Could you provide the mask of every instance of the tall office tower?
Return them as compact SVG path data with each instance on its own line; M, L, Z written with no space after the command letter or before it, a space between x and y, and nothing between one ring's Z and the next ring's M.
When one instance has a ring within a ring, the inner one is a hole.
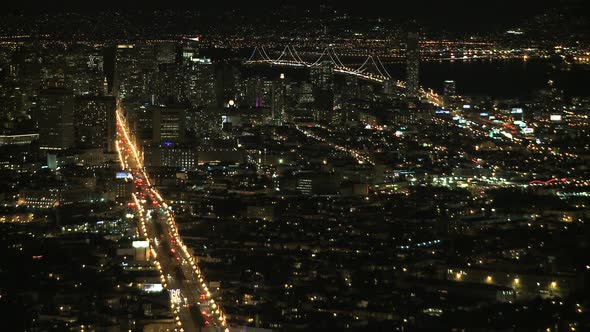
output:
M251 81L247 78L242 78L241 74L236 74L234 79L235 87L236 100L239 105L245 105L250 106L254 105L252 96L253 96L252 90L254 90L250 88Z
M136 46L138 61L138 68L141 74L141 97L146 98L150 96L154 90L155 86L155 75L157 71L156 49L155 45L151 44L137 44Z
M452 97L456 95L456 85L454 80L445 80L443 85L444 95L446 97Z
M310 75L311 81L315 88L323 90L334 90L334 64L330 61L322 61L319 65L312 67L310 71Z
M271 105L272 117L272 124L279 126L283 124L285 119L286 95L286 88L285 77L282 73L278 81L273 82L272 89L272 101Z
M244 87L243 82L242 75L239 69L235 67L231 67L231 81L230 88L232 89L231 93L233 94L233 99L240 101L242 100L245 95ZM227 88L226 91L228 91Z
M454 80L445 80L443 83L443 97L444 105L446 106L450 106L454 97L456 96L456 85Z
M11 65L11 58L13 57L13 53L12 50L6 49L0 49L0 84L8 80L13 78L14 73L13 69Z
M314 92L314 112L316 121L327 123L331 123L333 119L334 113L334 93L330 90L326 90L316 89Z
M258 78L254 77L247 77L249 78L244 78L241 82L240 90L243 95L238 101L240 104L245 105L252 107L256 106L256 87Z
M152 106L148 108L152 111L153 119L153 141L156 143L161 143L165 144L172 143L180 143L184 141L185 131L185 109L180 107L162 107Z
M27 115L26 104L26 95L18 82L7 82L0 84L0 131L10 131L15 129L15 118L24 117Z
M115 61L115 86L118 96L124 99L127 98L148 100L153 89L154 77L156 70L156 55L154 46L149 44L138 44L136 45L118 45L116 50Z
M159 64L155 79L155 87L154 91L155 95L155 104L164 104L175 103L183 99L183 94L181 67L174 63L163 63Z
M66 58L64 48L54 47L43 49L41 61L40 78L41 79L40 86L41 89L54 88L62 88L66 87Z
M111 96L77 96L74 101L74 111L75 137L76 145L82 148L101 148L107 151L114 151L114 144L116 129L115 117L116 103L116 98Z
M40 47L37 45L23 45L16 53L16 66L17 80L22 83L22 87L27 98L32 98L38 94L41 82L41 56Z
M177 55L176 49L177 43L167 42L165 43L161 43L156 45L156 65L165 64L172 64L177 62L176 54Z
M358 98L360 94L360 89L357 77L350 75L346 75L345 77L344 86L342 90L342 99L345 101L353 99ZM386 85L388 85L388 82L386 82Z
M187 64L185 71L184 86L184 94L192 106L210 106L216 104L215 83L215 68L210 59L202 58L192 58Z
M302 82L299 89L298 98L298 102L302 104L306 104L313 103L314 99L313 94L313 85L310 83L306 82Z
M104 66L104 57L101 49L78 45L68 50L66 57L66 81L65 86L73 90L74 95L100 95L104 94L104 81L105 77Z
M331 123L333 115L334 99L334 95L333 91L334 87L334 64L329 61L323 61L317 66L311 68L310 76L312 84L314 87L313 95L314 99L314 110L316 121Z
M115 83L114 85L115 91L119 97L123 99L134 96L139 93L142 86L141 77L139 70L137 53L134 45L118 45L116 49L115 60Z
M138 146L142 146L145 144L151 144L153 141L154 128L153 130L153 114L151 106L137 103L130 102L128 103L124 103L123 108L126 112L126 116L130 130Z
M407 38L406 55L406 73L407 77L406 84L406 93L407 97L412 98L417 98L419 95L419 66L420 60L419 41L419 37L417 33L409 33Z
M190 62L193 58L197 58L199 55L199 48L200 44L198 36L194 38L187 38L183 39L182 44L182 62L185 63L190 63Z
M38 102L39 108L38 115L39 140L41 149L50 150L58 150L70 148L74 145L74 124L73 95L71 90L62 88L51 88L40 91Z
M255 90L256 107L267 107L272 104L272 88L273 82L270 80L264 80L260 79L256 81Z
M231 65L223 64L219 64L216 70L216 88L217 104L227 104L228 100L241 101L242 97L241 84L241 75L239 70L235 66Z

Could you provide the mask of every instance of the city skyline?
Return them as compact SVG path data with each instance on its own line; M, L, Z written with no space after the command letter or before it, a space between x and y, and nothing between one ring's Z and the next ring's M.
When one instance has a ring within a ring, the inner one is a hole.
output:
M0 17L0 260L0 311L10 318L3 323L1 331L259 332L324 331L585 331L590 329L590 168L590 27L582 9L588 4L574 0L471 3L466 1L345 4L285 1L195 3L146 1L86 3L59 1L33 7L32 2L10 3Z

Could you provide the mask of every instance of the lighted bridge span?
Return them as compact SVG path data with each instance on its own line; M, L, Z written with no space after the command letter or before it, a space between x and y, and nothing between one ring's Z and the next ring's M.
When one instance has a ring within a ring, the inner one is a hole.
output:
M319 66L326 62L331 63L336 73L354 76L361 79L377 83L382 83L389 82L400 88L405 89L405 82L400 80L394 80L387 70L378 56L369 55L363 63L356 69L344 64L332 48L326 47L316 61L310 62L303 60L295 48L290 46L285 46L283 50L276 59L271 58L264 47L255 47L248 60L244 61L245 65L264 64L275 66L301 68L310 68ZM432 90L427 90L420 87L420 94L421 98L435 105L442 105L442 101L439 95Z

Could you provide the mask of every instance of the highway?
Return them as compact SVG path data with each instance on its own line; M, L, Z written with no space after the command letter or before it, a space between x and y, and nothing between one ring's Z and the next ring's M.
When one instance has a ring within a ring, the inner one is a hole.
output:
M133 181L134 186L133 201L137 214L139 235L149 241L149 248L151 255L151 259L160 272L162 285L169 291L171 296L171 309L174 315L175 323L175 331L182 332L213 331L226 332L230 330L223 312L212 296L195 258L189 251L179 235L173 212L164 199L152 186L150 179L143 166L139 152L134 143L126 121L119 107L116 114L117 120L117 133L116 148L122 169L132 175L127 181Z
M295 125L295 128L300 132L309 138L325 143L331 147L337 150L345 152L355 159L356 159L359 164L363 164L367 163L373 165L375 164L368 155L362 153L362 152L339 145L332 142L327 138L319 136L315 134L310 130L308 130L301 126Z

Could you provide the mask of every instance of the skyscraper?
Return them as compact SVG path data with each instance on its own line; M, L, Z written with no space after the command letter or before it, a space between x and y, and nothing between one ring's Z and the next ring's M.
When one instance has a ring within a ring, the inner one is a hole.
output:
M162 63L158 65L158 70L155 76L154 90L155 98L155 103L160 104L176 103L181 100L183 95L182 78L182 70L181 66L175 63Z
M58 47L51 47L43 50L41 63L40 74L41 79L40 84L40 89L55 88L62 88L66 87L66 63L65 50Z
M191 58L184 70L185 75L184 84L185 88L184 93L192 105L199 106L209 106L215 104L216 100L215 87L215 68L210 59L204 58Z
M74 126L73 122L74 118L73 103L73 95L71 90L60 88L50 88L42 91L39 95L39 112L38 116L39 138L41 149L52 150L58 150L70 148L74 145Z
M419 64L420 60L419 43L419 37L417 33L409 33L408 35L406 49L406 72L407 76L406 85L406 93L407 97L412 98L417 98L419 89Z
M157 69L156 62L156 53L154 45L146 44L134 44L130 45L118 45L116 50L115 61L115 85L116 91L121 98L140 98L148 99L148 94L152 91L154 83L154 77Z
M102 49L77 45L69 49L66 55L66 78L65 87L72 89L74 95L95 95L104 94L103 85L105 79L104 66L104 58Z
M185 127L185 108L163 107L150 107L153 115L153 141L156 142L169 143L174 142L178 143L184 141Z
M77 146L85 148L102 148L108 151L114 151L115 129L115 117L116 101L115 97L109 96L79 96L75 98L74 105L75 140Z
M452 97L456 95L456 85L454 80L446 80L445 79L443 89L444 87L444 92L443 92L445 97Z
M453 99L454 96L456 96L456 85L454 80L445 80L443 86L443 91L444 105L448 107L451 103Z
M137 53L134 45L118 45L116 50L115 61L115 90L120 97L123 98L129 97L139 92L141 85L141 80L138 65Z
M184 38L182 42L182 59L183 63L185 63L190 62L192 58L197 58L199 54L199 50L200 44L199 37L195 37L193 38Z
M316 120L320 122L327 123L331 123L333 119L334 113L334 93L330 90L326 90L316 89L314 92L314 111Z
M176 63L176 44L171 42L161 43L156 45L156 60L157 64L169 64Z
M315 88L323 90L333 90L334 86L334 66L333 62L329 61L323 61L318 65L311 68L310 75L311 81Z
M274 125L282 125L285 119L285 107L286 87L284 75L282 73L278 81L273 82L272 91L272 102L271 106L272 114L272 121Z
M312 67L310 73L312 85L314 86L314 90L313 94L314 98L314 112L316 120L321 122L328 123L332 121L334 101L334 64L329 61L323 61L317 66Z

